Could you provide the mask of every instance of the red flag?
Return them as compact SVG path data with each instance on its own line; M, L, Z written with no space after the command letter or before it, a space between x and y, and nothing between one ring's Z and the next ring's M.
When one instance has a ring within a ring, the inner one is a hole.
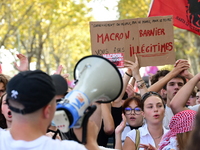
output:
M153 0L151 8L148 16L160 16L173 15L173 21L174 26L184 29L188 30L195 33L196 34L200 35L200 0Z

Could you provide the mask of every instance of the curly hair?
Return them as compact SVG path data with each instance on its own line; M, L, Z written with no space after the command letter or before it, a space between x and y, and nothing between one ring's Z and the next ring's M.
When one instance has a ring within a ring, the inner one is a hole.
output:
M160 77L164 77L166 75L171 71L167 70L158 70L160 71L156 71L158 72L152 76L151 81L151 85L152 85L158 81Z

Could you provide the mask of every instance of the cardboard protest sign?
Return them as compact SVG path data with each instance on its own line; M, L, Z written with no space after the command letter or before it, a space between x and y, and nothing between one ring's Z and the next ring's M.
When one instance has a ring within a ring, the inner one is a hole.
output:
M124 60L129 60L134 61L134 54L137 54L141 67L148 66L156 66L168 64L174 64L175 60L174 44L173 29L172 16L164 16L160 17L152 17L144 18L130 19L110 21L90 22L91 43L92 49L92 54L96 55L107 56L108 58L108 54L123 54Z

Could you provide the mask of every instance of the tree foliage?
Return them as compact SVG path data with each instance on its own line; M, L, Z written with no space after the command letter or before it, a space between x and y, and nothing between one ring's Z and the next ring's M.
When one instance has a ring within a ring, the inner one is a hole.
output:
M142 0L138 1L128 0L120 0L118 4L119 18L120 19L125 19L138 18L142 18L147 17L150 1L151 0Z
M77 1L71 0L57 0L59 1L51 0L2 0L0 3L0 46L4 45L8 49L13 48L17 48L20 53L26 54L30 62L36 61L36 69L42 69L50 73L52 68L54 71L58 65L63 64L64 68L66 68L69 73L73 71L73 68L76 62L82 57L90 53L89 21L93 18L87 14L92 10L89 8L87 8L86 4L81 0Z

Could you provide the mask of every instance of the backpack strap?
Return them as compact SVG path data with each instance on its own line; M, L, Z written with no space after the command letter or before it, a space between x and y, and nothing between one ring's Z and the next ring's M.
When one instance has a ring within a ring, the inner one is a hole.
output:
M137 128L136 130L136 134L135 141L136 150L139 150L140 136L140 132Z

